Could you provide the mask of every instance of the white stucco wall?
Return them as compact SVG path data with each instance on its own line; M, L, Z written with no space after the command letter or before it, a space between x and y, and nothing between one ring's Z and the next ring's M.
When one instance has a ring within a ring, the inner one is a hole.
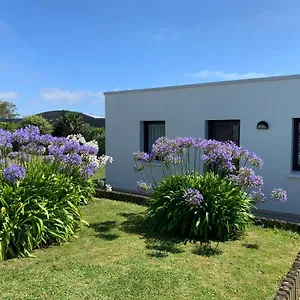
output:
M129 189L134 190L139 174L134 172L132 154L141 148L141 121L166 120L166 136L170 138L181 136L206 137L206 120L217 120L240 119L240 141L241 145L258 154L265 162L264 168L259 173L264 176L264 191L267 195L273 187L281 187L287 190L289 201L285 204L271 202L260 207L262 208L285 212L300 213L300 174L291 178L290 174L297 175L299 174L292 172L292 119L300 116L300 77L295 76L266 80L252 80L238 81L225 84L197 85L185 87L109 93L105 97L106 121L106 153L114 158L114 163L107 166L106 174L107 182L116 188ZM262 120L267 121L269 125L269 130L256 130L256 124Z

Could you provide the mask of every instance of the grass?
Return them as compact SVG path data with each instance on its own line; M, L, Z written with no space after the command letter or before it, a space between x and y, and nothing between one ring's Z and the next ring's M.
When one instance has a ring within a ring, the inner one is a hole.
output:
M100 169L94 174L92 178L95 179L105 179L105 168L102 168Z
M90 227L84 227L78 234L78 238L68 244L35 251L36 258L16 259L0 263L0 289L1 299L65 299L157 299L232 299L273 299L282 278L290 267L299 249L300 237L295 234L279 230L263 229L259 227L251 227L245 237L238 241L220 244L218 250L202 248L198 245L190 244L184 245L181 240L157 236L150 234L144 220L144 207L133 204L101 199L82 209L86 219L90 223Z

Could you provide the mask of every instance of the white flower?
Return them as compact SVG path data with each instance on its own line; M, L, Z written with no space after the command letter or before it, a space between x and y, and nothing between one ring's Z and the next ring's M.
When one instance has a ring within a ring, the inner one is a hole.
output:
M108 184L106 184L105 187L105 189L107 192L111 192L112 190L112 186Z
M73 134L75 135L70 135L66 138L69 140L76 141L82 144L86 144L86 141L84 137L80 134Z
M103 155L99 157L99 159L101 163L101 164L105 166L108 162L111 163L113 162L113 158L109 156L105 155Z

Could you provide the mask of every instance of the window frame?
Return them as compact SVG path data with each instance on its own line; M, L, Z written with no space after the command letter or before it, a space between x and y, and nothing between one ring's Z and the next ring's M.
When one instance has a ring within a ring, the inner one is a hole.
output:
M144 130L144 142L143 144L144 152L150 153L150 146L148 141L149 137L149 125L152 125L157 124L166 126L166 122L164 121L145 121L143 122ZM166 132L166 128L165 126L165 130ZM156 160L158 159L157 157Z
M298 162L299 150L300 150L299 143L299 137L300 133L299 132L300 118L294 118L293 121L293 171L300 171L300 163Z

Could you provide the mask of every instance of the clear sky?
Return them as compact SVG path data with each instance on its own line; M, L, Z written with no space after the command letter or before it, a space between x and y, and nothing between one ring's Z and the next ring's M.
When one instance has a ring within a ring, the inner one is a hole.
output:
M0 5L0 98L16 103L20 114L25 115L56 109L67 109L100 115L104 115L104 100L103 91L140 88L255 77L300 73L300 0L294 0L189 0L183 1L173 0L27 0L1 0Z

